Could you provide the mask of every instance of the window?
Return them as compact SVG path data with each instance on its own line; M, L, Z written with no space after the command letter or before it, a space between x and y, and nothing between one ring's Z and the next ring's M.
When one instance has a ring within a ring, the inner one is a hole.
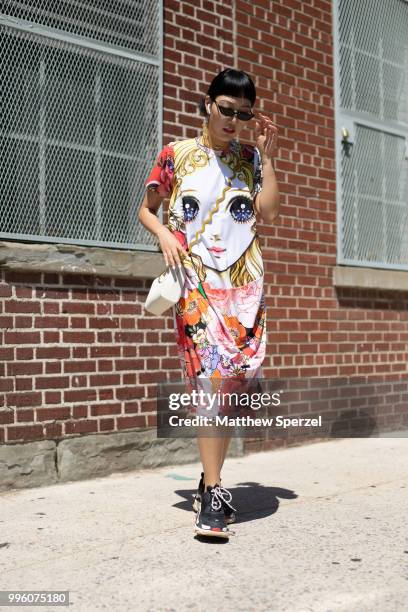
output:
M0 130L0 144L2 151L1 177L0 238L6 239L102 246L116 248L158 250L152 236L137 220L137 211L144 193L144 181L161 146L162 52L162 3L156 0L106 0L79 3L74 0L48 2L38 0L28 4L8 1L0 17L0 41L3 58L3 109Z
M408 3L404 0L389 0L385 2L357 2L353 0L334 0L334 19L336 106L336 147L338 187L338 262L342 264L408 270Z

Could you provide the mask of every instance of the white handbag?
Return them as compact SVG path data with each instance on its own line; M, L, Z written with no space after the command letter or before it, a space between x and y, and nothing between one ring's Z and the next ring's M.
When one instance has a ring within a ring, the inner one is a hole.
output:
M177 303L181 296L182 289L184 286L186 275L184 266L180 267L176 266L175 270L169 267L158 277L154 280L152 284L144 306L147 311L156 315L161 315L170 307Z
M179 301L185 283L186 275L183 263L181 267L176 266L174 271L169 265L164 272L153 281L146 300L144 306L147 311L156 315L161 315L169 308ZM208 221L217 207L217 202L202 225L201 229L196 233L194 238L187 247L187 253L191 256L191 249L193 245L198 243L198 238L203 232ZM200 281L198 288L205 298L205 293ZM233 176L227 179L227 185L231 186ZM193 260L190 264L194 265Z

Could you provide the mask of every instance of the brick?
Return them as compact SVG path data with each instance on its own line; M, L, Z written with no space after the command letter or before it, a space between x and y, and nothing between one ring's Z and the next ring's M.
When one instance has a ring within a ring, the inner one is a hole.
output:
M43 426L42 424L35 425L7 426L7 437L8 441L15 441L19 440L26 441L40 439L44 439Z
M4 343L7 344L17 345L18 344L39 344L41 340L40 333L38 332L10 332L6 331L4 334Z
M43 367L41 362L26 361L14 361L7 364L7 371L9 376L14 376L23 375L27 376L39 374L43 373Z
M36 389L54 389L52 388L60 389L69 388L70 382L70 378L67 376L58 376L40 377L41 376L35 378L35 385Z
M143 391L139 386L133 387L127 387L118 387L115 391L115 395L116 399L124 401L126 400L139 398L143 396Z
M14 327L13 322L13 316L0 316L0 329L3 329L10 328Z
M117 426L118 430L120 430L137 427L146 427L147 423L145 415L134 415L136 416L117 417Z
M79 418L83 418L87 417L88 411L88 410L86 406L73 406L72 409L72 417L76 419Z
M0 297L5 298L11 298L12 294L12 290L11 286L2 284L0 282Z
M63 302L61 305L61 312L65 314L95 314L95 303L83 302Z
M7 407L27 407L36 406L41 404L41 393L37 392L33 392L27 393L21 392L23 393L11 393L7 395L6 399Z
M37 328L68 328L69 324L68 318L64 317L34 317L34 327Z
M121 413L121 405L119 404L114 404L112 405L106 404L98 406L91 406L91 416L116 415Z
M62 437L62 433L63 429L61 423L56 423L53 422L49 423L45 423L44 427L45 431L44 437L47 439L53 439Z
M74 344L79 343L93 344L95 340L95 333L87 331L86 332L82 331L63 331L62 333L63 343L70 343Z
M30 301L7 300L5 303L5 312L14 313L40 313L40 302Z
M119 375L115 373L109 375L106 373L95 375L91 375L89 378L89 384L91 387L95 387L114 386L119 385L121 381Z
M98 432L98 424L97 420L81 420L74 422L64 422L65 434L86 433Z
M99 419L98 424L99 422L99 431L113 431L115 427L115 423L114 419L106 418L104 419Z
M0 424L2 425L9 424L14 422L15 415L14 410L4 410L0 409Z
M37 420L43 421L56 420L64 420L70 418L70 409L66 407L61 407L57 408L40 408L36 410Z
M97 395L96 390L92 389L81 389L77 390L66 390L64 393L64 402L77 402L94 401L97 399Z

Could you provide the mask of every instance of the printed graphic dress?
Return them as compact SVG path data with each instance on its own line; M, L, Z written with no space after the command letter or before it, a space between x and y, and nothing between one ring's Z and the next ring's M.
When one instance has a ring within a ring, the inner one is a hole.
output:
M157 162L145 183L146 188L155 190L164 197L170 196L168 228L185 248L192 243L191 252L183 260L186 273L186 280L180 300L173 308L174 326L178 351L187 391L205 389L230 391L234 389L233 382L262 377L262 368L266 347L266 312L264 294L264 268L256 226L254 197L262 188L262 175L259 150L255 147L232 140L224 150L216 150L205 147L200 136L172 143L164 147L157 157ZM227 410L218 406L218 414L228 414ZM191 414L199 414L195 407L191 406Z

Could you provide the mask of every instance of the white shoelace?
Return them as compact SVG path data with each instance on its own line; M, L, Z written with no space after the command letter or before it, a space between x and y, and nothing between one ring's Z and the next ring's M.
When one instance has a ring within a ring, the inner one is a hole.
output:
M212 497L211 504L212 509L216 511L221 509L222 505L223 500L232 510L236 511L236 509L229 503L232 499L232 494L227 489L223 487L217 486L211 490Z

